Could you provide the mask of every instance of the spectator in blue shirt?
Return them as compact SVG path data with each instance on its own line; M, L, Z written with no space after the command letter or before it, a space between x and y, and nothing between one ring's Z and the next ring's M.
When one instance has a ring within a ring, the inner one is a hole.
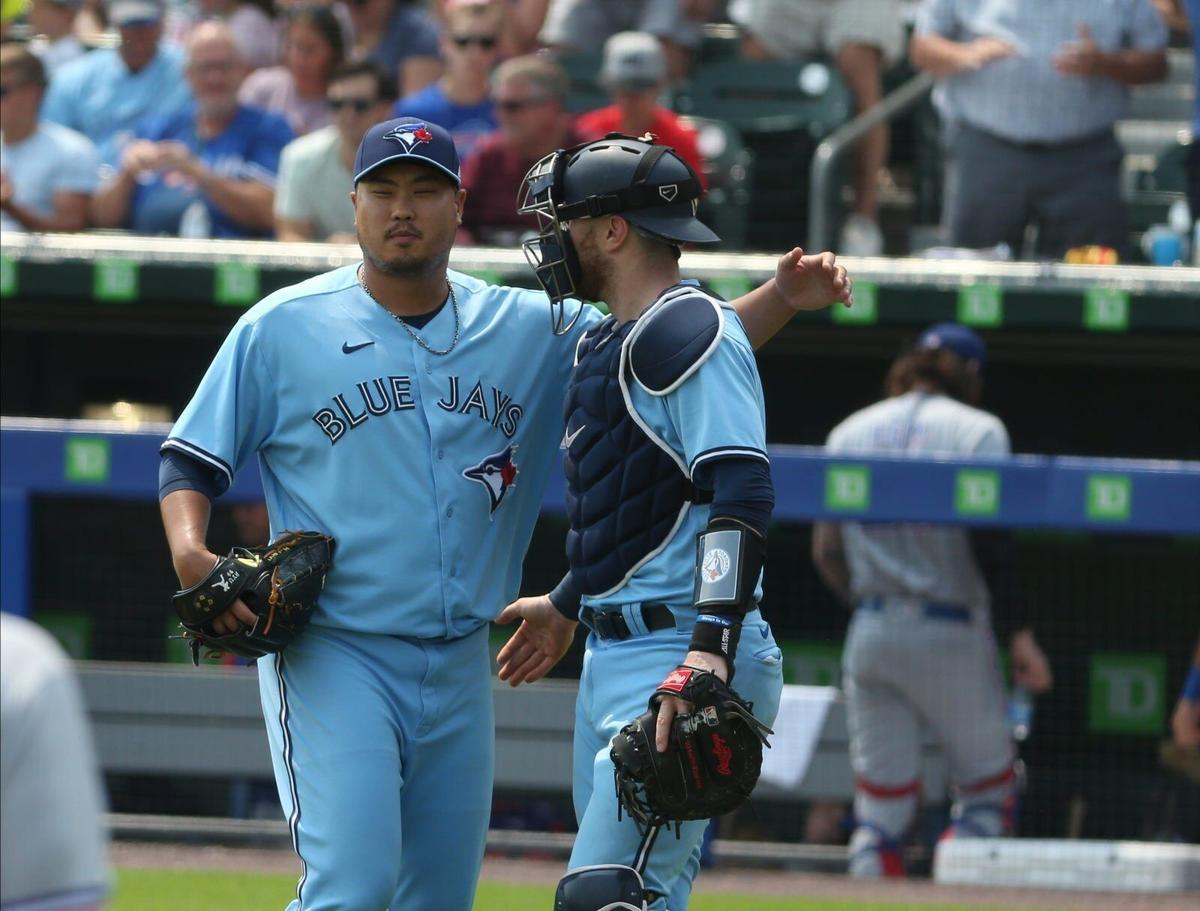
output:
M117 27L121 39L119 47L99 49L65 65L54 74L42 110L43 118L83 133L96 145L104 163L115 165L136 124L147 115L174 112L190 101L190 92L183 76L182 56L179 49L161 42L164 6L162 0L110 0L107 7L110 22Z
M1150 0L929 0L920 11L910 49L912 63L940 79L934 98L947 126L947 159L943 222L953 246L989 248L1003 241L1019 253L1027 225L1036 224L1038 257L1057 259L1073 247L1096 244L1123 250L1129 248L1119 181L1123 153L1113 129L1126 110L1129 86L1163 80L1167 70L1165 51L1167 32Z
M237 104L237 90L246 70L229 27L217 20L197 25L188 38L186 75L197 101L178 113L145 121L123 153L119 172L98 191L93 206L95 224L108 227L128 227L138 233L226 238L270 237L273 225L274 182L282 149L294 136L288 124L277 115Z
M500 4L492 0L488 2L454 5L446 11L446 27L441 35L440 44L446 68L442 78L415 93L400 98L394 109L395 117L412 116L438 124L450 132L461 160L465 160L482 138L498 128L490 93L490 75L499 58L504 11Z

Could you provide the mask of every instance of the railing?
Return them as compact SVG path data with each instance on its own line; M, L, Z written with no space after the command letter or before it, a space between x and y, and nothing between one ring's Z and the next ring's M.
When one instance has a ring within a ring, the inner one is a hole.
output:
M835 164L844 151L875 127L905 112L923 100L931 91L935 81L931 74L922 73L913 77L873 106L833 132L817 146L810 169L809 226L808 245L814 249L830 249L834 241L831 228L830 184Z

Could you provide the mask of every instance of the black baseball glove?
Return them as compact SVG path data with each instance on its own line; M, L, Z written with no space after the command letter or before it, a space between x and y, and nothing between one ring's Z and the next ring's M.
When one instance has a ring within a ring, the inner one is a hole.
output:
M209 649L208 656L230 652L250 659L280 651L290 643L308 623L330 567L335 547L334 538L315 532L285 531L272 544L254 548L236 547L216 564L206 577L194 585L173 595L173 604L180 619L184 638L190 642L194 664L198 664L201 646ZM212 630L211 621L228 609L239 598L258 617L253 627L222 635Z
M648 711L623 728L614 739L611 751L619 802L641 827L716 817L736 809L750 796L761 771L763 745L770 747L766 735L774 732L752 715L752 706L713 673L684 665L671 672L652 696ZM669 748L664 754L657 751L655 741L658 705L668 694L690 702L694 709L673 719Z

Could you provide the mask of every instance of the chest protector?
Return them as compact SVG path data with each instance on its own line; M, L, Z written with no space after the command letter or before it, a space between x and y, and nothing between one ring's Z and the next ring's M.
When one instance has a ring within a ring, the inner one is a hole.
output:
M667 545L691 504L711 502L711 491L697 491L681 458L647 432L633 408L628 388L637 382L656 396L668 393L695 371L719 342L722 322L718 303L685 285L670 290L638 320L618 326L611 316L582 336L576 352L576 363L565 401L565 443L566 509L570 524L566 545L572 575L584 595L605 595L620 588L637 569ZM638 369L639 363L658 365L659 370ZM684 297L674 306L669 298L673 293Z

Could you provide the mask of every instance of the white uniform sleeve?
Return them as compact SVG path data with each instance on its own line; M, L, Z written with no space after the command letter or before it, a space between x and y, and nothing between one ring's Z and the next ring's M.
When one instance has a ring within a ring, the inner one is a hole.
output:
M667 412L679 436L690 474L700 463L716 458L735 456L759 457L766 461L765 423L761 384L751 349L727 311L725 334L714 352L680 387L666 397Z
M999 419L992 415L986 415L984 422L977 432L975 439L970 442L969 451L972 455L985 456L1007 456L1011 452L1009 439L1005 426Z
M261 341L257 336L258 322L243 317L232 329L164 445L185 453L222 472L229 483L250 457L264 445L271 435L276 417L277 385L271 377Z
M27 621L5 615L0 624L2 631L0 653L0 773L3 782L0 797L0 903L5 908L74 909L102 901L109 889L109 879L103 793L80 690L71 665L62 650L47 633Z

